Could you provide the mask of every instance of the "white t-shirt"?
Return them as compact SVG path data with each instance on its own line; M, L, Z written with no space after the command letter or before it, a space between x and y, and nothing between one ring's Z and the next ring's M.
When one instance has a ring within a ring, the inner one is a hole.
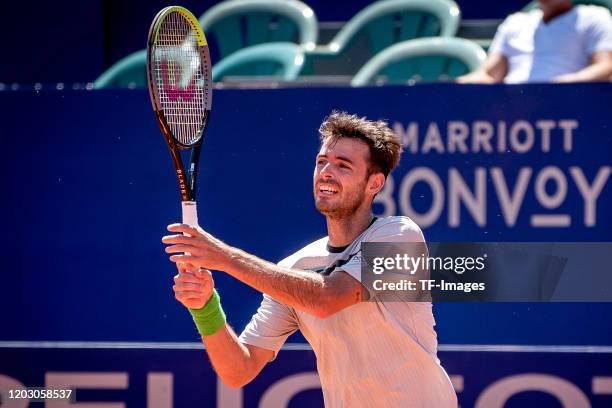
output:
M508 59L508 73L504 79L506 83L547 82L561 75L577 72L589 65L593 54L598 51L612 51L612 17L607 9L597 6L577 5L567 12L544 23L540 9L512 14L500 25L489 49L489 53L500 53Z
M321 319L279 303L265 294L261 306L240 336L241 342L278 352L288 336L299 329L314 350L326 408L353 407L403 407L444 408L457 407L457 399L449 378L437 359L437 338L434 329L435 323L430 302L381 302L376 299L355 304L325 319ZM342 270L361 281L361 263L353 261L360 250L360 242L425 242L422 233L418 226L407 217L385 217L377 220L352 243L347 248L334 248L327 245L328 237L317 240L280 262L281 266L318 272Z

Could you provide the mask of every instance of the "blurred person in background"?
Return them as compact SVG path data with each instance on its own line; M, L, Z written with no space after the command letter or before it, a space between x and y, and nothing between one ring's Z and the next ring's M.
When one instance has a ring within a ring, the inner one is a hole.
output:
M510 15L499 27L489 49L488 57L481 67L476 71L458 78L458 83L492 83L565 82L606 81L612 80L612 17L606 8L592 5L573 5L572 0L539 0L539 8L526 12L520 12Z

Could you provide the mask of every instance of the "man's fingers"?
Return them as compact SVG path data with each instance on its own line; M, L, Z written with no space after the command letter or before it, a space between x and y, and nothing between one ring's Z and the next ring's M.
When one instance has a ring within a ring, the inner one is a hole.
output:
M193 244L198 240L195 238L190 236L180 235L168 235L162 237L162 242L166 244Z
M187 274L191 275L196 274L194 272L199 268L186 263L176 263L177 268L180 274L181 273Z
M178 224L171 224L167 226L168 231L173 232L178 232L188 234L192 236L196 236L199 235L199 231L195 228L185 224L180 224L176 223Z
M189 291L181 291L179 292L175 292L175 298L180 301L188 300L193 299L198 300L203 298L203 294L199 292Z
M203 293L201 291L185 290L175 290L175 296L177 296L189 298L199 298L203 297Z
M177 282L173 285L173 289L175 292L186 291L194 291L199 293L203 292L203 291L205 287L203 283L180 282Z
M197 269L192 272L188 271L182 272L175 276L183 280L183 276L186 280L184 281L195 281L199 283L212 281L212 274L209 270L205 269Z
M184 273L186 274L179 274L174 277L174 281L177 282L186 283L190 283L203 284L203 280L199 278L194 275Z
M198 259L197 257L189 255L173 255L169 258L171 262L191 263L195 263Z
M197 277L203 280L212 280L212 274L210 270L202 268L198 268L194 273Z
M200 276L200 272L199 272L201 268L188 263L180 262L176 263L179 273L183 273L196 276Z
M179 244L175 245L172 245L168 247L165 248L165 252L168 253L182 253L186 252L194 254L196 254L196 256L199 252L199 248L195 247L191 245Z

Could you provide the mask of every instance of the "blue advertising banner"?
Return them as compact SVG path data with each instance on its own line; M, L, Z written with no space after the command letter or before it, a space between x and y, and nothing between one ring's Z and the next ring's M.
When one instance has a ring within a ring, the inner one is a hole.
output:
M13 348L0 348L0 360L4 362L0 371L1 406L26 407L27 402L7 399L10 390L37 387L49 389L73 389L72 402L57 400L45 402L50 407L78 407L95 401L98 407L136 406L154 408L188 407L245 408L250 407L273 408L322 406L322 397L313 352L307 347L287 347L248 385L241 389L229 389L214 374L201 345L196 343L150 344L51 343L34 345L13 344ZM568 408L609 407L612 401L612 348L567 347L563 348L539 347L447 346L438 354L455 387L461 406L481 408L554 407Z

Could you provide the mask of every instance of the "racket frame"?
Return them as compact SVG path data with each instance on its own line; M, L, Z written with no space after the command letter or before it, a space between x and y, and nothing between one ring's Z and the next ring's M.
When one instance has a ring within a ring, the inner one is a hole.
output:
M203 139L203 135L206 130L211 112L212 92L211 64L206 39L197 19L185 8L178 6L169 6L161 10L155 17L149 29L147 52L147 76L149 93L152 104L159 126L168 146L176 172L181 198L183 214L183 222L192 225L197 225L196 186L198 171L198 165ZM201 62L204 66L205 82L210 87L204 113L199 131L200 135L195 143L187 145L174 138L159 101L161 99L158 92L154 69L151 69L151 63L154 59L155 44L160 27L165 17L173 12L179 12L190 24L196 39ZM186 172L179 150L191 150L188 173Z

